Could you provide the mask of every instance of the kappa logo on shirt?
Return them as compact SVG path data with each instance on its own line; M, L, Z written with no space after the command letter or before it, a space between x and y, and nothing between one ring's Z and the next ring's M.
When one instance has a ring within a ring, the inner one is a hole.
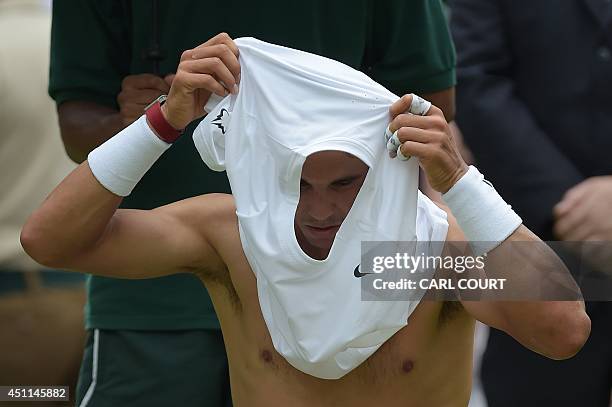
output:
M221 130L222 134L225 134L226 130L224 124L224 118L229 117L229 113L226 108L222 108L220 112L214 120L210 123L216 126Z

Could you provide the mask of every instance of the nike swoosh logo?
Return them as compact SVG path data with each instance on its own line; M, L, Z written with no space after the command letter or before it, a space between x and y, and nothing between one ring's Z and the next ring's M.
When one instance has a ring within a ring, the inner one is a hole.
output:
M354 276L358 278L360 278L369 274L374 274L372 273L361 273L360 270L360 265L357 265L354 270Z

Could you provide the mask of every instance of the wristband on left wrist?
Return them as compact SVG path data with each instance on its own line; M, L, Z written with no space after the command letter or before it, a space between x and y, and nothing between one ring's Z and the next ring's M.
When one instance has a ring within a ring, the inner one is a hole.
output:
M481 255L495 248L508 237L522 224L522 220L503 199L494 188L474 166L470 166L468 170L447 192L442 195L442 199L448 206L455 217L476 255Z

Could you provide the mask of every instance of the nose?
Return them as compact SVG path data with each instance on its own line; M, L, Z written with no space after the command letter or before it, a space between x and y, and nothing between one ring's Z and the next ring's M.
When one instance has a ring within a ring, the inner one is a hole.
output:
M325 197L324 194L318 193L313 193L311 197L310 202L308 213L310 217L314 220L318 222L323 222L327 220L332 218L334 214L334 209L335 205L332 199L329 199L329 197Z

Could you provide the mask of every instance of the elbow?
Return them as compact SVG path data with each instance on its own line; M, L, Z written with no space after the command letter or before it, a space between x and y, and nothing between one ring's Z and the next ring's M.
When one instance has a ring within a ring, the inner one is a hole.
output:
M30 219L22 229L20 235L20 243L26 253L34 260L38 263L46 267L60 269L65 267L65 262L61 255L51 247L49 243L51 240L42 233Z
M87 155L82 153L83 152L79 152L66 148L66 152L68 156L74 163L79 164L83 163L87 158Z
M576 355L582 348L588 339L591 331L591 320L583 309L571 311L557 318L550 318L550 322L543 332L541 341L542 345L540 353L549 358L555 360L563 360L568 359Z
M80 150L70 138L66 135L64 131L62 131L62 139L65 151L68 157L75 163L80 164L87 159L87 153Z

